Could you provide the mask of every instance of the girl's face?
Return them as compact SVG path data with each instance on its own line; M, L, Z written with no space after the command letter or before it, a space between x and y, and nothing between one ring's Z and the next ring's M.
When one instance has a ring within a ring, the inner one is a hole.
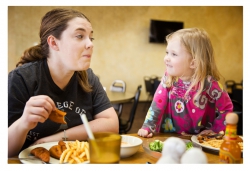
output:
M86 70L88 69L90 65L93 48L92 38L93 34L92 26L91 25L87 20L83 18L78 17L69 21L67 29L63 31L60 40L57 39L58 50L57 57L59 61L57 62L63 66L60 66L67 70L74 71Z
M187 52L185 47L181 43L179 36L175 35L168 41L168 44L166 50L166 54L164 58L164 62L166 66L167 72L168 75L178 77L183 80L188 82L193 74L193 69L190 68L190 64L192 59L191 55Z

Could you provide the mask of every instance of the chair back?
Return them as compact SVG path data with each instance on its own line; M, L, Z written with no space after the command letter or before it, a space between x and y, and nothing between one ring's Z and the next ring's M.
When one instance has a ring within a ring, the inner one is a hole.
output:
M243 135L243 105L237 101L233 99L231 100L233 104L233 112L237 114L239 119L237 125L237 134L239 135Z
M153 83L150 77L148 76L144 76L145 89L146 89L147 94L153 95Z
M110 91L121 92L125 92L126 88L126 83L122 80L116 80L111 84L110 89Z
M129 118L127 122L128 127L124 130L118 130L122 133L128 133L126 132L130 131L131 127L132 127L136 112L140 96L141 92L141 90L142 86L140 84L137 88L137 90L135 94L135 96L133 100L133 104L130 112Z
M126 83L122 80L115 80L111 85L110 87L110 91L120 92L122 92L120 93L125 92L126 88ZM123 105L121 104L112 104L114 108L118 115L118 117L120 117L122 113Z

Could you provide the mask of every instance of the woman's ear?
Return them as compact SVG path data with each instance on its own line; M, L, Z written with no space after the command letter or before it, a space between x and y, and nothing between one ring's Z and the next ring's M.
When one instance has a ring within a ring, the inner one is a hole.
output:
M48 42L49 47L56 51L60 50L59 49L58 45L56 40L57 40L54 36L50 35L47 39L47 44Z
M197 63L195 59L192 59L191 64L190 62L190 67L191 69L195 69L197 67Z

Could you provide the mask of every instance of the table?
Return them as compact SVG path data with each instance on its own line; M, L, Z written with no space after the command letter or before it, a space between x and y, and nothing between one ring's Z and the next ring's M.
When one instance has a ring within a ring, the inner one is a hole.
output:
M106 90L107 95L111 103L124 103L128 102L134 98L135 94L136 93L124 92L115 92L108 90Z
M141 146L138 152L132 156L128 158L125 158L120 160L120 164L146 164L144 163L149 162L153 164L155 164L156 163L158 159L153 157L144 151L143 147ZM219 156L217 152L217 154L213 152L209 151L204 151L204 148L203 151L206 155L208 160L208 163L214 164L219 163ZM159 134L155 134L154 137L178 137L183 139L187 139L190 140L191 138L192 137L183 136L179 134L173 133L157 133ZM147 139L148 138L145 138L141 137L136 134L128 134L126 135L130 135L138 137L142 139L143 141Z
M146 164L146 162L151 162L149 163L155 164L156 163L158 159L153 157L144 151L143 147L141 145L140 148L137 153L130 157L120 159L120 164ZM219 159L218 152L215 153L208 150L208 151L203 148L203 150L207 157L208 161L208 163L213 164L217 164L219 163ZM155 134L154 137L172 137L172 136L190 140L190 137L183 136L179 134L173 133L168 133L164 134L162 133L158 133L160 134ZM18 160L8 160L8 164L19 164L22 163ZM131 134L125 134L128 135L135 136L140 138L144 141L146 138L141 137L139 136L135 133ZM243 163L243 158L241 162Z

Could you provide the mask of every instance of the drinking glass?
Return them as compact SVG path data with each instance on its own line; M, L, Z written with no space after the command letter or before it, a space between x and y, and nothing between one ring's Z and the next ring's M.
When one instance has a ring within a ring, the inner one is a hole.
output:
M120 154L121 140L121 136L118 134L106 132L99 132L97 133L93 133L95 139L88 139L89 144L90 162L92 164L108 164L119 163L120 159Z

